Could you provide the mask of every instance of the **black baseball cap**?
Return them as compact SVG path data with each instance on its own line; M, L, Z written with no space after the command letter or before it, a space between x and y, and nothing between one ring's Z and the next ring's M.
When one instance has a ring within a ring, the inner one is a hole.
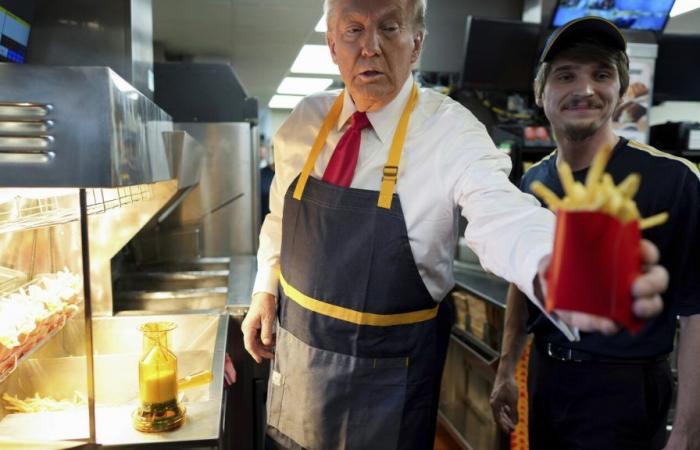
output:
M539 64L550 60L561 51L582 40L591 39L617 50L626 51L626 41L622 33L618 27L611 22L603 18L595 16L587 16L570 21L552 33L548 39L545 45L539 60Z

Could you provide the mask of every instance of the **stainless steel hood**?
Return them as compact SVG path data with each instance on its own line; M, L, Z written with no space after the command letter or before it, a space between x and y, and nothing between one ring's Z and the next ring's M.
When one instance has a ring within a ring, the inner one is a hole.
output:
M156 182L174 178L166 153L163 133L173 130L171 118L146 97L111 70L104 67L60 67L0 64L0 137L0 186L27 187L117 187Z

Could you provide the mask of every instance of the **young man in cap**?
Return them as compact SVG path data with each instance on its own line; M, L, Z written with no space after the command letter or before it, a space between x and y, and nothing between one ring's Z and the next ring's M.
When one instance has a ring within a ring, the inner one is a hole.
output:
M557 174L557 165L563 160L570 165L578 182L583 180L596 152L606 147L614 147L606 170L618 183L630 173L641 173L641 186L635 200L643 217L664 210L671 216L666 224L643 232L643 236L657 245L661 255L661 264L669 269L670 280L662 314L648 321L637 335L630 335L625 329L611 335L583 332L579 342L568 342L512 284L508 296L503 349L491 401L494 417L504 430L511 432L518 421L516 406L518 395L514 372L530 331L534 334L528 375L530 447L534 449L635 449L700 449L700 360L692 352L700 343L700 174L693 164L647 146L615 136L612 127L612 116L629 84L629 67L624 36L611 22L595 17L588 17L570 22L555 32L545 46L534 85L536 102L543 108L557 139L557 150L532 167L523 177L520 188L529 193L531 182L539 180L560 196L563 190ZM678 315L680 316L681 336L678 353L679 389L675 420L671 437L666 444L666 423L673 392L673 381L668 359L673 347Z

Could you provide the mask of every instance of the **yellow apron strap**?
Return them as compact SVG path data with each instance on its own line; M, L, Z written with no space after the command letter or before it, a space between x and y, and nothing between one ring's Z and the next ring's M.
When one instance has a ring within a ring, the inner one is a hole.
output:
M342 110L344 95L344 90L340 94L336 99L325 119L321 129L318 134L315 140L309 155L303 168L295 189L293 196L296 200L301 200L302 194L315 163L320 152L324 146L328 135L333 125L336 124Z
M387 209L391 209L392 200L398 176L399 165L407 132L410 116L416 104L418 92L416 84L414 83L409 99L403 112L394 135L387 161L383 169L383 173L378 202L379 207Z
M529 441L528 392L528 369L530 354L532 350L532 340L530 339L523 352L517 364L515 373L516 383L518 387L519 395L517 403L517 409L519 420L514 431L510 434L511 441L510 450L529 450Z
M292 300L302 307L318 314L359 325L376 326L383 327L413 324L426 321L433 319L437 316L439 304L429 309L414 311L405 313L389 314L380 314L358 311L332 304L326 301L313 298L291 286L280 273L280 284L285 294Z

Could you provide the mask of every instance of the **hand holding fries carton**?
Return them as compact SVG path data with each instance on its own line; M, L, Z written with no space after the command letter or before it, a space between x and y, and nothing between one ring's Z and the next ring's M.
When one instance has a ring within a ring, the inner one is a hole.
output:
M547 291L545 306L547 311L559 310L576 311L610 318L633 333L638 332L644 321L633 315L631 285L641 271L640 244L640 230L661 224L667 220L667 213L662 213L642 220L633 198L639 187L641 177L637 174L629 174L619 185L615 185L611 176L603 173L612 149L602 149L597 153L589 170L584 185L574 180L570 167L563 161L558 161L558 170L565 196L561 199L543 184L536 181L531 184L532 191L542 198L557 215L557 221L553 254L547 275Z

